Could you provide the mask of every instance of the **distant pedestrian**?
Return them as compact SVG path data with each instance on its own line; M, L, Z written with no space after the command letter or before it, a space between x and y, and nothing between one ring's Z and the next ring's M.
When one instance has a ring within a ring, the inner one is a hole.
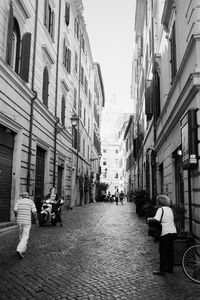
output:
M122 190L119 195L119 197L121 204L123 204L124 194Z
M158 209L154 218L148 218L147 221L148 222L152 219L156 219L157 221L161 221L162 229L161 236L159 240L160 265L159 270L157 271L153 271L153 274L160 275L165 275L166 271L168 273L173 273L174 263L174 241L176 234L176 228L174 222L174 217L172 209L170 207L170 200L168 196L166 195L159 195L157 198L158 205L160 206ZM162 215L162 211L163 209L163 213ZM162 220L161 219L162 216Z
M116 205L118 205L119 197L119 193L118 188L115 193L115 197Z
M17 222L19 230L19 239L20 239L19 243L17 247L17 252L18 256L22 259L23 258L23 254L26 250L27 248L27 244L29 237L31 226L32 216L32 212L36 221L35 224L39 223L38 222L37 217L37 211L34 202L29 197L29 193L27 192L23 192L22 197L16 201L16 203L14 207L14 212L17 219Z

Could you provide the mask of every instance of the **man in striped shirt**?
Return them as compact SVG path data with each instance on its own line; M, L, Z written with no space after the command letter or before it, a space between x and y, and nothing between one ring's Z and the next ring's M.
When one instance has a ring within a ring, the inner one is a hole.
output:
M34 200L29 199L29 195L27 191L22 193L22 198L17 200L16 203L14 207L14 212L17 219L17 223L19 228L19 237L20 241L17 247L17 253L19 257L19 258L23 258L23 254L26 250L27 248L27 244L29 237L31 226L31 213L33 213L37 224L37 213L35 205L33 201Z

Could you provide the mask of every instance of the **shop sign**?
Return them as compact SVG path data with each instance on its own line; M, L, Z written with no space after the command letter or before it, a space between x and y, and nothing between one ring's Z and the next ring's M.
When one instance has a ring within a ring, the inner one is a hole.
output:
M189 169L194 168L197 166L198 158L197 135L197 110L195 109L189 109L183 117L180 122L182 150L182 159L183 169Z

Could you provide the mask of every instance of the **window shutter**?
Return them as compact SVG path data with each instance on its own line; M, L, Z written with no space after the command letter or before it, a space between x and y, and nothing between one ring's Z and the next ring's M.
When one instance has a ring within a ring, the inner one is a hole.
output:
M61 108L61 122L64 127L65 125L65 99L63 95L62 99Z
M7 46L6 59L8 64L11 65L12 51L12 38L14 23L13 10L12 1L10 1L10 7L9 18L8 25L7 42Z
M63 44L63 64L65 65L66 58L64 57L66 57L65 44L65 39L64 37Z
M176 42L175 25L175 21L172 28L171 40L170 38L171 54L171 70L172 82L177 72L176 54Z
M80 153L80 150L81 138L80 131L77 131L77 136L78 136L77 140L78 138L77 144L77 148Z
M48 27L49 21L49 0L45 0L44 15L44 25Z
M153 100L152 97L152 81L148 80L146 81L145 98L145 113L147 116L147 120L150 120L152 116L153 112L152 101Z
M153 88L154 94L153 92L154 104L154 115L156 120L157 120L160 114L160 80L159 75L157 71L156 70L154 75L153 82L154 86Z
M54 41L55 31L55 13L53 12L51 13L50 28L50 34L53 41Z
M70 17L70 5L67 1L65 8L65 19L67 26L69 25Z
M31 33L25 33L22 40L21 60L20 75L23 81L28 82L29 77L29 73L30 57L31 39Z
M53 11L52 16L52 38L54 42L55 40L55 14Z
M43 102L46 107L48 107L48 92L49 78L48 71L47 67L45 67L43 73L43 89L42 96Z
M67 70L70 75L71 72L71 51L69 48L67 51Z

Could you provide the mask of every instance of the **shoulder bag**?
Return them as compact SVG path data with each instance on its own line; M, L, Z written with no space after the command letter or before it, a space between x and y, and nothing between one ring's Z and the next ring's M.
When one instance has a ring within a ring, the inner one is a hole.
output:
M162 207L162 213L160 221L159 221L155 219L153 219L149 220L149 224L148 235L154 237L155 239L159 239L161 235L162 229L161 221L162 221L164 211Z

